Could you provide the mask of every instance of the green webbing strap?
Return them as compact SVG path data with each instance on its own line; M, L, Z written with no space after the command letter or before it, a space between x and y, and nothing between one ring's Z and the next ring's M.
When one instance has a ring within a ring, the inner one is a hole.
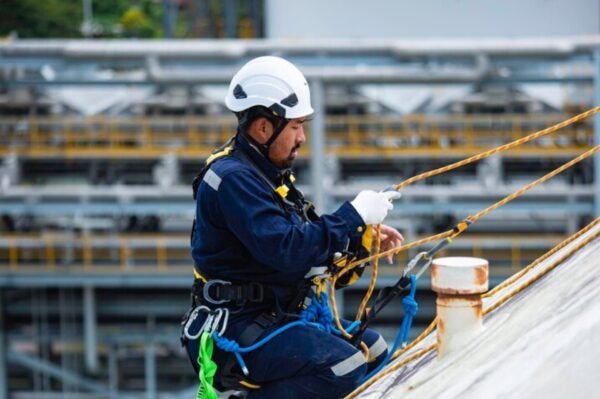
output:
M204 331L201 335L197 361L200 369L199 374L200 385L197 394L196 399L219 399L213 385L214 376L217 370L217 364L212 360L213 348L213 340L210 333L208 331Z

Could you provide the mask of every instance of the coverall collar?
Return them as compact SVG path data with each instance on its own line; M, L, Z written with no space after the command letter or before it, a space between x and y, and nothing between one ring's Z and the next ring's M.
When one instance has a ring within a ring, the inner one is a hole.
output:
M253 146L243 134L237 134L236 139L236 148L244 152L263 173L272 181L277 184L281 183L284 176L288 176L291 172L290 169L281 169L276 166L270 161L264 157L262 153L254 146Z

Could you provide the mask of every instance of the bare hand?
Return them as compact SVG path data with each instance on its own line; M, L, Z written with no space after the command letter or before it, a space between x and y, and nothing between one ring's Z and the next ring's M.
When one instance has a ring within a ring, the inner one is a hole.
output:
M386 225L382 224L380 225L381 241L381 253L391 249L400 247L405 239L402 234L395 229ZM393 254L387 256L388 263L393 265Z

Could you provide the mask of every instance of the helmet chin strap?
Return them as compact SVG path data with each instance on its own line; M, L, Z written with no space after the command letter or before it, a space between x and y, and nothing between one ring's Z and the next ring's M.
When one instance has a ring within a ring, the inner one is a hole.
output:
M273 163L269 156L269 148L279 136L285 128L289 122L286 118L276 118L259 112L258 115L251 115L247 112L239 118L238 133L242 133L246 139L256 147L263 155L266 159ZM274 130L270 138L263 144L259 143L252 137L248 133L247 129L251 121L255 119L256 116L260 117L264 117L274 126Z

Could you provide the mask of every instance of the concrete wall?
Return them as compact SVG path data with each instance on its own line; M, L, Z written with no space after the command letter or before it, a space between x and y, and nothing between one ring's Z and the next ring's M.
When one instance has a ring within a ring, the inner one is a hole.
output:
M337 38L341 37L360 38L466 38L489 37L540 37L599 33L599 0L320 0L265 0L266 36L272 38Z

